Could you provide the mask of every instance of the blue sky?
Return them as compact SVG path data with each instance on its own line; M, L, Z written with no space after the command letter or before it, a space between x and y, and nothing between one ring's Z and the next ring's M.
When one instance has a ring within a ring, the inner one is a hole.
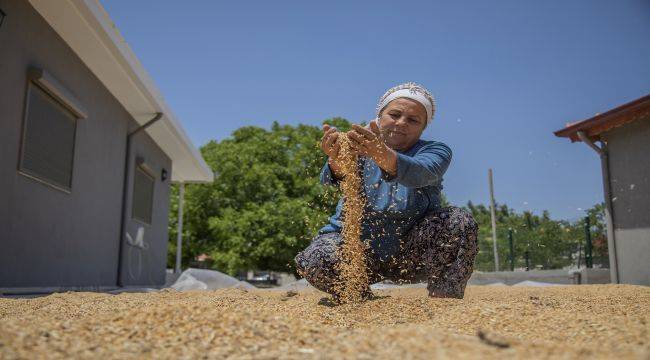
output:
M496 200L517 210L550 211L553 218L578 219L588 207L603 200L599 160L588 146L555 137L552 132L571 122L585 118L650 93L650 1L642 0L523 1L519 0L489 1L232 1L102 0L103 5L150 74L198 147L212 139L221 140L242 125L269 127L274 120L284 124L319 124L326 118L341 116L356 122L372 119L377 100L387 88L405 81L417 81L430 89L439 102L437 116L422 137L446 142L454 150L454 160L444 179L445 192L452 203L488 203L487 170L494 168Z

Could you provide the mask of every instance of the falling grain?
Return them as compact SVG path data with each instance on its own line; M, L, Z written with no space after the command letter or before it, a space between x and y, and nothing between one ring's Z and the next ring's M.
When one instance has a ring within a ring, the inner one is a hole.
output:
M346 303L354 303L362 301L369 291L369 281L365 257L366 245L361 239L361 226L365 199L361 193L362 180L358 166L358 156L352 150L346 133L341 133L338 139L340 147L338 160L344 177L341 183L344 199L342 236L344 240L339 252L340 260L338 268L340 278L334 289L339 296L339 301Z

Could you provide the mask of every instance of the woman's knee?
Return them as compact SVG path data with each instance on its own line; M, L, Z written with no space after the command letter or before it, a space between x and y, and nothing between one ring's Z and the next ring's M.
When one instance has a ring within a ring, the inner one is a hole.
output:
M442 217L445 223L445 228L454 235L459 236L463 235L473 237L475 238L478 232L478 225L470 212L462 208L451 206L442 209L444 215Z
M421 252L428 248L436 248L442 246L449 247L457 246L464 242L468 242L476 241L478 232L478 226L472 215L467 210L457 207L450 206L436 210L430 213L410 230L402 246L404 250Z
M320 235L313 239L311 244L304 250L297 255L294 260L296 265L297 272L315 286L318 287L315 283L326 282L333 280L336 274L336 265L338 262L338 256L337 252L341 242L340 235L335 233Z

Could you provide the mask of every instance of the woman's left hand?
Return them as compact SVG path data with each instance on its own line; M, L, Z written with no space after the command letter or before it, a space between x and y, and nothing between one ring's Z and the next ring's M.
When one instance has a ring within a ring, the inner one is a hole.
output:
M381 133L378 125L377 120L372 120L367 128L357 125L352 125L352 130L348 132L351 147L356 150L359 154L366 156L374 160L380 168L381 168L392 176L396 175L397 171L397 154L385 144L381 137Z

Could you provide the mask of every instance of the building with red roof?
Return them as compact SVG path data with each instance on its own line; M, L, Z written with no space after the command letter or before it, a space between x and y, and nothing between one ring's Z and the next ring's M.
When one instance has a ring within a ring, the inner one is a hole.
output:
M592 148L600 157L601 161L607 224L608 247L611 271L611 282L616 283L641 284L650 285L650 94L585 120L569 124L565 128L555 132L555 136L568 138L573 142L583 142Z

